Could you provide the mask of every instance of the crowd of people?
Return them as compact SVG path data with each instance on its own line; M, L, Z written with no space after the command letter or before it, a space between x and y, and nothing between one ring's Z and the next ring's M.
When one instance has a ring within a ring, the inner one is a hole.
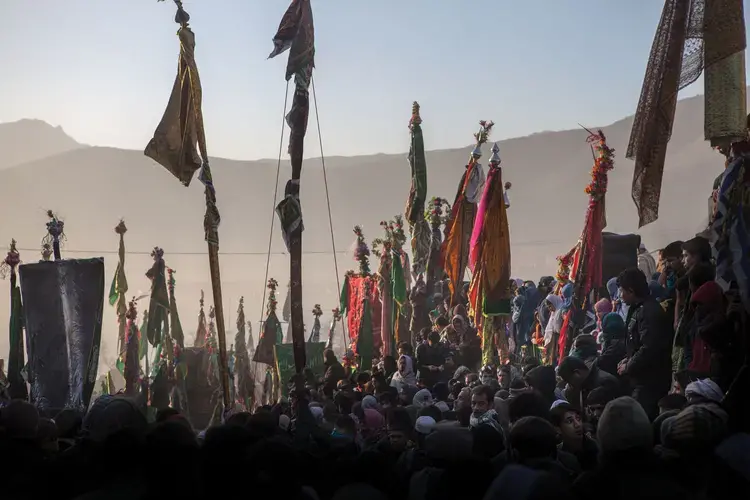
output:
M588 310L591 321L575 339L569 352L559 357L556 347L564 312L571 307L571 285L558 286L552 278L516 283L507 354L497 366L482 365L481 342L465 304L451 306L433 296L432 326L413 333L414 342L398 344L398 356L385 356L370 372L343 365L332 351L325 351L325 375L296 380L287 400L257 408L253 413L225 413L222 423L199 433L182 414L168 407L149 423L137 403L122 396L102 395L83 417L67 410L49 419L25 401L12 401L0 410L0 448L3 452L4 498L52 497L64 499L237 498L272 496L285 499L396 499L411 500L649 498L743 499L750 490L750 412L748 406L746 315L731 287L727 293L716 281L708 241L697 238L669 245L660 252L658 264L642 257L639 268L627 269L607 284L608 295Z

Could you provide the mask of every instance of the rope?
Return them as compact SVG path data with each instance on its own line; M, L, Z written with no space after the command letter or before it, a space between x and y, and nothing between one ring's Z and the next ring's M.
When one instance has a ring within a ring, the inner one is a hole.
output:
M337 261L337 256L332 219L332 215L327 178L327 176L321 131L314 80L311 75L311 82L318 135L325 190L330 231L332 249L336 280L337 284L337 289L340 294L341 287ZM345 342L345 351L349 344L349 339L346 327L346 321L342 319L342 324Z
M280 176L280 170L283 147L284 133L286 122L286 114L288 102L288 97L289 81L287 82L285 93L284 110L283 110L277 166L275 188L271 215L266 267L265 272L265 277L263 281L263 299L261 303L260 322L261 326L263 322L263 315L265 308L266 293L270 264L272 241L274 230L275 211L277 202L278 190L278 184Z
M282 120L277 164L277 168L272 211L270 221L270 226L265 275L263 282L263 298L261 302L261 308L260 312L258 340L254 349L258 347L263 334L263 315L265 307L268 277L270 268L270 263L273 233L274 233L274 223L278 192L278 185L280 177L280 170L283 148L284 134L288 102L289 88L289 80L286 82L284 108L282 115ZM258 408L257 399L255 396L258 376L259 363L251 360L254 364L253 373L253 402Z
M71 250L66 248L66 254L109 255L117 255L119 251L109 250ZM219 255L234 256L267 256L269 252L265 251L259 252L246 251L244 252L219 252ZM205 256L209 252L190 252L170 251L169 256ZM151 256L152 251L139 251L126 251L125 255L136 255ZM302 253L305 255L328 255L332 252L322 251L306 251ZM17 250L25 252L39 252L40 248L19 248ZM288 255L288 252L280 251L270 252L271 255ZM348 253L347 251L341 251L337 253L343 254Z
M100 255L117 255L119 251L108 249L72 249L66 248L66 253L75 254ZM218 255L237 256L267 256L269 251L221 251ZM561 241L547 240L539 240L537 241L514 242L512 246L523 246L523 247L544 245L561 244ZM169 251L169 256L203 256L207 255L207 251L200 252L178 251ZM139 255L150 256L153 250L143 251L135 250L131 251L129 250L124 253L127 255ZM311 251L303 251L303 255L327 255L332 253L330 251L320 250L313 250ZM20 252L40 252L40 248L16 247ZM272 255L289 255L286 251L269 252ZM337 254L349 254L348 250L334 252ZM659 252L659 250L648 252L653 255Z

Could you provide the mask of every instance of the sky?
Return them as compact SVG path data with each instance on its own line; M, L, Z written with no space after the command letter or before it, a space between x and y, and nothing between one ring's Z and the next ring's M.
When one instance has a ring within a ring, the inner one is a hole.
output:
M522 136L541 131L574 128L580 123L590 127L603 126L634 113L653 36L664 3L652 0L313 0L317 50L315 80L319 117L311 113L306 156L320 156L316 129L319 122L325 156L404 152L408 149L407 125L413 100L420 101L428 150L470 145L479 119L495 120L494 139ZM1 0L0 5L0 123L33 117L59 126L81 143L143 150L160 119L174 81L178 51L173 3L153 0ZM238 159L277 158L284 106L286 55L267 61L278 24L289 0L184 0L197 41L196 57L203 85L205 124L210 155ZM699 94L703 85L695 84L681 96Z

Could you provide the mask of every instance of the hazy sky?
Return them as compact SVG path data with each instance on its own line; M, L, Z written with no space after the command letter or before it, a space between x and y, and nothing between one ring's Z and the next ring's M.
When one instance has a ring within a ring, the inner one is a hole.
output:
M406 127L413 99L421 102L429 150L469 145L479 119L495 120L495 139L574 127L579 123L597 127L634 113L648 54L663 2L650 0L313 0L317 51L315 76L325 154L349 155L407 150ZM143 149L161 116L175 77L178 48L173 4L149 0L0 0L0 122L35 117L60 126L83 143ZM204 110L210 154L239 159L277 158L284 99L286 56L268 62L271 40L289 0L184 0L197 40L197 59L204 87ZM319 155L315 118L312 114L306 156ZM684 95L698 94L703 86L693 85Z

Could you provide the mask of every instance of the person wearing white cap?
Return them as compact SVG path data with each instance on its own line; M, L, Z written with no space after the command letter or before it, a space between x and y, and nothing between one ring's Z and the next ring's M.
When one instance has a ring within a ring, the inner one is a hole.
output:
M433 417L425 416L421 416L416 419L415 425L415 430L418 434L423 435L428 435L434 431L437 424Z

